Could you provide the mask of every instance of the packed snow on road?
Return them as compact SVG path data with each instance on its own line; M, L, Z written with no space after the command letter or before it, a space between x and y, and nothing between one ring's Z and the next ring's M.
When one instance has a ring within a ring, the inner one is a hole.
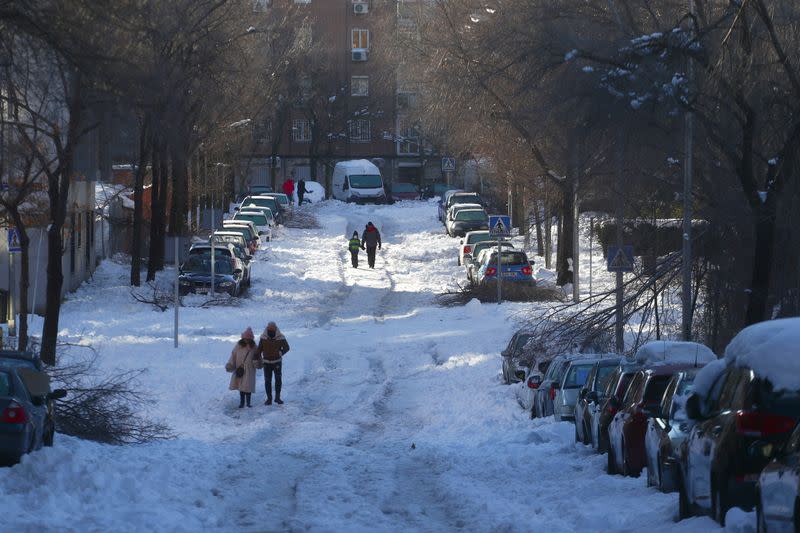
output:
M433 202L404 202L391 206L353 206L333 201L302 208L318 222L319 228L283 228L260 250L252 272L253 285L238 306L181 307L179 349L173 348L173 315L133 300L128 283L128 267L106 260L91 281L66 300L60 329L64 340L94 347L103 373L147 368L138 385L154 400L146 416L168 424L176 438L144 445L109 446L57 435L56 446L25 456L20 464L0 471L0 499L4 531L451 531L710 531L719 527L707 517L674 522L678 496L646 488L645 480L605 475L605 458L574 442L572 424L530 419L515 401L514 387L501 384L499 352L517 327L514 318L537 303L480 304L477 300L460 307L439 307L434 298L464 276L457 264L456 241L443 234ZM248 325L259 333L269 321L276 321L292 346L283 363L283 405L267 406L260 370L252 408L238 409L238 393L228 390L230 375L224 368L235 342ZM346 240L370 220L380 229L384 241L374 269L350 267ZM753 515L729 513L728 530L750 531ZM169 287L175 271L166 270L158 282Z

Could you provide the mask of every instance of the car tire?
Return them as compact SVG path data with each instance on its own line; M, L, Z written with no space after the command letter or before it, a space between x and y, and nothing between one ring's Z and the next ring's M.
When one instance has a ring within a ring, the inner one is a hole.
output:
M577 424L575 424L574 434L575 442L578 443L582 442L582 440L579 435L578 433Z
M607 475L616 475L618 472L614 457L613 456L613 450L609 447L607 454Z
M719 483L712 480L712 517L720 526L725 527L725 517L728 510L728 506L725 488Z
M688 518L692 516L691 508L689 504L688 497L684 481L682 477L678 480L678 493L679 491L678 500L678 521L683 520Z
M532 419L536 419L537 417L535 406L532 406L530 412L530 418Z
M756 529L757 533L766 533L767 531L766 521L760 500L760 494L757 499L756 510ZM797 515L795 511L795 520ZM797 530L796 526L794 530Z

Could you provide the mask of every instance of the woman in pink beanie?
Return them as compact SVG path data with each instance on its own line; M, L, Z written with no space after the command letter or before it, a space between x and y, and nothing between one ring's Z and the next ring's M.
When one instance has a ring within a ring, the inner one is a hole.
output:
M226 371L232 373L229 388L231 390L238 390L240 394L240 401L239 408L243 408L244 406L251 407L251 395L255 388L256 370L254 358L257 347L254 341L254 334L250 326L242 334L240 339L233 348L230 358L226 365Z

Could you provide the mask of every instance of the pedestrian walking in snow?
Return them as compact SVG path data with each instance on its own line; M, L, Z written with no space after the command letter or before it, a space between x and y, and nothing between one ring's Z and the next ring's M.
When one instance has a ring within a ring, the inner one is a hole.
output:
M238 390L240 395L240 401L239 408L243 408L244 406L251 407L251 395L255 388L256 370L256 359L257 347L254 341L254 333L249 326L242 334L240 339L233 348L231 355L225 366L227 372L232 373L229 388L231 390Z
M350 245L348 245L351 256L351 262L353 268L358 268L358 260L359 250L363 250L363 247L357 231L354 231L352 238L348 241Z
M267 326L262 334L258 345L256 357L263 365L264 370L265 386L267 398L264 405L271 405L273 400L272 391L272 376L275 375L275 401L278 405L284 403L281 399L282 375L282 358L290 349L289 344L274 322L269 322Z
M293 200L293 196L295 187L294 181L290 178L287 178L284 182L282 187L284 194L286 194L291 202Z
M304 198L305 193L311 193L312 191L307 190L305 186L305 181L301 179L297 183L296 189L298 198L298 206L303 204Z
M369 268L374 268L375 263L376 249L381 250L381 238L380 233L370 220L370 222L368 222L362 235L362 248L365 248L367 252Z

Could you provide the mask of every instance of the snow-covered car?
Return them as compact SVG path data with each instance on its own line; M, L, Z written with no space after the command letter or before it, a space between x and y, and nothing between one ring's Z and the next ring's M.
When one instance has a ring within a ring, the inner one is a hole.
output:
M215 259L214 264L215 270L221 261L226 261L230 263L233 270L239 269L242 273L242 286L250 286L250 263L239 256L233 243L221 242L215 238L213 249ZM204 255L210 258L212 251L212 246L209 238L209 242L195 243L191 246L188 252L189 256L194 255Z
M274 230L277 224L277 221L273 212L271 208L253 205L249 205L247 206L243 206L238 213L259 212L263 214L267 219L269 229L268 240L271 241L273 236Z
M536 418L534 403L535 394L542 382L542 375L539 370L532 366L527 368L521 384L516 388L515 393L518 402L522 408L529 412L531 418Z
M756 504L758 531L763 532L797 532L800 525L800 474L797 469L800 464L800 424L794 430L785 445L779 446L766 442L753 448L754 453L759 453L770 460L759 476L757 487L757 500Z
M455 194L461 192L466 192L461 189L457 189L449 188L442 193L440 199L438 203L438 219L443 223L445 222L445 218L447 214L449 197Z
M441 221L445 223L449 211L454 205L463 204L477 204L484 207L485 205L479 194L470 192L460 191L448 191L445 195L445 199L441 207L440 214Z
M228 231L232 231L240 233L244 237L248 244L249 253L252 255L256 253L261 242L261 237L259 236L254 224L252 222L241 220L237 221L231 220L224 220L222 223L222 229Z
M621 404L626 394L632 378L641 367L637 362L623 362L611 374L607 385L602 394L598 396L598 401L594 403L594 408L589 410L592 447L599 453L604 453L608 451L608 427Z
M523 380L527 370L530 366L532 362L530 354L526 352L525 348L529 341L532 337L532 333L522 328L516 332L509 341L507 347L501 352L502 362L502 369L503 383L508 384L515 383Z
M568 366L572 361L580 359L585 359L593 356L585 354L565 354L555 357L550 361L546 372L540 385L534 395L534 406L536 416L541 418L552 415L554 411L553 407L553 403L556 397L556 393L560 385Z
M464 209L457 212L452 219L448 219L446 225L446 231L449 236L453 237L462 236L469 232L479 230L488 230L488 216L484 209Z
M595 362L584 386L579 391L575 409L575 440L589 445L591 441L591 412L596 406L600 395L606 386L608 380L622 360L617 356L613 355Z
M4 464L17 464L22 456L46 445L52 445L54 428L50 427L51 419L48 409L49 402L66 396L66 391L60 389L49 393L49 378L40 370L8 365L0 362L0 461Z
M645 440L645 448L647 464L647 486L656 486L663 492L677 491L679 476L677 453L682 443L688 435L693 423L688 417L685 410L685 403L691 391L692 384L699 369L692 368L678 372L673 376L666 388L659 411L656 416L649 419Z
M202 255L198 254L189 256L180 268L178 280L180 294L185 295L190 293L199 294L210 294L212 286L212 271L210 255ZM213 287L215 293L225 292L232 296L239 296L241 288L242 270L234 269L230 261L217 261L214 266Z
M488 241L492 239L488 230L482 230L478 231L467 232L464 237L460 242L459 248L458 261L459 266L466 264L465 257L469 255L473 254L475 245L480 242L484 241Z
M270 196L276 199L279 205L285 216L290 216L293 208L293 201L286 194L282 193L269 193L262 196ZM308 187L305 188L308 190Z
M270 195L259 195L257 196L249 196L245 198L236 210L243 209L245 206L254 205L261 207L267 207L271 209L277 223L280 224L284 224L283 213L280 204L276 198Z
M231 219L235 221L243 220L251 222L255 225L259 236L266 241L271 241L272 235L272 229L269 223L269 219L262 212L244 209L237 212Z
M658 415L666 388L675 373L692 367L687 365L659 364L654 366L637 371L633 378L621 405L608 427L609 445L607 470L609 474L621 473L622 475L637 477L646 465L645 438L649 418Z
M696 375L694 392L686 402L686 412L695 423L681 449L683 470L679 514L685 516L695 513L710 513L715 520L724 525L726 513L733 506L751 510L756 504L756 481L769 460L753 450L764 443L782 447L794 429L800 415L800 327L800 317L757 323L746 328L736 335L725 349L724 370L708 364ZM698 380L705 385L707 374L716 374L710 387L698 386Z
M479 285L495 285L499 275L502 279L502 283L506 284L511 283L523 286L532 286L537 283L533 275L533 268L525 252L514 250L501 250L500 257L500 273L498 269L497 252L493 250L486 250L482 255L482 259L473 275L474 282Z

